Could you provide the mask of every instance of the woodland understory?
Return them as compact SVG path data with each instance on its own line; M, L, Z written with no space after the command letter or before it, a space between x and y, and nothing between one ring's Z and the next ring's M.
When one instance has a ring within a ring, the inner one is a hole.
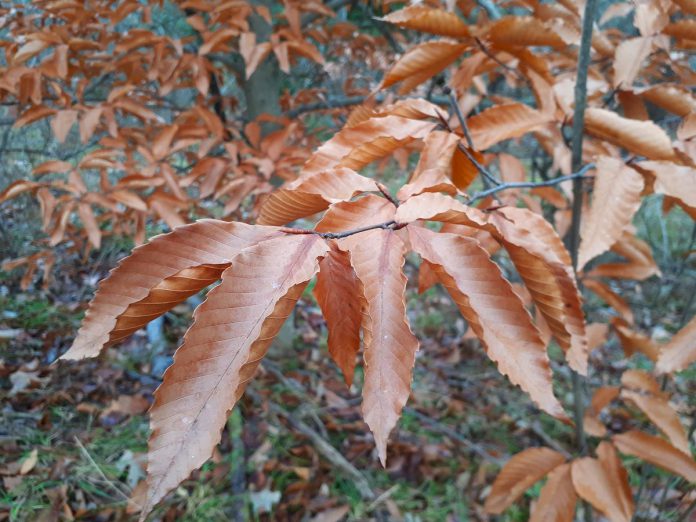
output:
M352 0L161 0L40 0L0 3L0 521L114 520L483 521L691 521L696 515L696 6L695 0L573 1L424 0L420 2Z

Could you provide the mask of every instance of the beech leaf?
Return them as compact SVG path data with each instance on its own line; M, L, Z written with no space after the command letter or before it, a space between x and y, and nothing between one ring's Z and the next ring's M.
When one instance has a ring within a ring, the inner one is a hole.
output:
M571 471L573 484L578 495L604 514L612 522L631 522L634 510L633 498L628 480L628 476L617 455L614 446L608 442L602 442L598 447L597 452L598 458L583 457L572 462Z
M277 233L276 229L212 220L202 220L193 224L182 226L170 233L154 237L149 243L133 250L132 254L120 262L100 284L96 294L90 304L81 327L69 351L63 355L62 359L78 359L97 356L104 347L124 338L184 300L217 280L233 258L244 248Z
M536 482L540 480L548 473L564 463L565 457L560 453L549 448L540 447L538 448L528 448L514 455L504 466L496 478L484 506L487 512L493 514L501 514L519 497Z
M633 430L623 433L614 435L612 439L618 449L622 453L640 458L656 466L682 477L692 483L696 483L696 463L689 454L683 453L661 438L638 431Z
M588 212L583 214L580 233L582 239L579 250L578 269L582 269L587 262L608 250L621 236L622 232L629 226L633 216L640 206L643 187L643 181L642 176L619 159L603 156L597 160L592 204Z
M696 317L695 317L685 326L665 345L660 348L656 367L659 373L670 373L686 369L689 365L696 361Z
M318 271L318 259L324 256L330 247L317 235L284 235L260 242L243 250L223 273L221 284L212 290L194 313L194 322L185 335L182 346L176 352L172 366L166 371L161 386L156 390L151 415L152 434L149 443L147 500L141 516L141 520L161 498L208 459L219 440L229 412L241 395L274 338L310 279Z
M412 5L394 12L382 18L383 21L391 23L400 27L426 33L444 36L455 37L464 37L468 35L469 31L467 25L454 13L439 9L431 8L420 5Z
M549 473L547 482L542 488L537 502L532 510L530 522L573 522L576 508L577 496L572 482L571 469L571 463L566 463L558 466Z
M448 233L439 233L415 226L408 226L412 248L434 268L440 281L450 294L463 315L486 348L488 355L498 366L498 370L523 389L541 409L556 417L565 418L564 411L553 394L551 372L545 346L524 305L485 250L481 248L476 240Z

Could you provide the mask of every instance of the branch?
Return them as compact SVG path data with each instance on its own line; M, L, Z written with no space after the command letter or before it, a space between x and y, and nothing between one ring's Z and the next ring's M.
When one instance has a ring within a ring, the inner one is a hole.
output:
M312 234L317 235L325 239L340 239L363 232L375 229L396 230L403 227L403 225L398 224L394 220L358 228L342 232L319 232L312 230L293 228L285 227L281 228L281 231L291 234Z
M496 185L501 185L501 182L496 179L483 165L479 163L473 155L460 141L458 144L458 148L469 160L476 168L482 176L486 189L490 189L489 183ZM469 145L469 148L475 148L465 119L458 104L455 96L450 88L446 87L444 91L448 96L452 111L456 114L463 132Z
M595 167L594 163L589 163L581 168L578 172L569 175L557 177L546 181L536 182L509 182L503 183L495 187L476 193L467 201L469 205L490 195L492 195L503 190L522 188L535 188L556 185L569 180L584 179L587 171Z
M297 106L285 112L285 116L289 118L295 118L305 113L324 110L328 110L358 105L363 103L371 96L365 95L363 96L343 96ZM435 97L429 101L443 106L448 104L449 100L443 97ZM383 102L386 98L385 93L380 93L373 97L377 103Z

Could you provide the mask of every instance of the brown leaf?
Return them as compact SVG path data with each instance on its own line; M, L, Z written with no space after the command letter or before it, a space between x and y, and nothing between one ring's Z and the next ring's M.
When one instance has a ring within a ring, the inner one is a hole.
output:
M589 408L585 411L584 422L584 429L589 434L598 437L604 437L608 431L600 419L600 415L603 409L619 395L620 391L620 387L613 387L605 386L597 389L594 393L591 400Z
M587 457L578 459L572 462L572 481L578 495L604 514L612 522L631 522L634 510L633 500L627 474L620 461L612 444L607 442L601 442L597 450L598 459Z
M20 475L25 475L32 471L36 465L38 461L38 449L34 448L29 454L26 459L23 460L19 471Z
M686 454L690 454L689 444L686 432L680 421L678 414L670 405L666 398L649 394L640 393L624 389L621 393L621 398L630 401L638 407L668 438L673 446Z
M51 123L51 127L58 143L63 143L77 118L78 112L75 110L61 110L56 113Z
M389 155L395 150L409 143L415 139L424 139L436 125L437 123L395 115L388 115L381 117L375 117L354 126L342 129L320 147L316 151L303 167L303 177L340 166L344 166L357 171L373 161Z
M664 161L641 161L636 164L641 168L647 170L655 175L655 180L653 189L656 193L669 195L681 200L687 205L691 207L696 207L696 169L689 167L677 165L673 163Z
M640 97L672 113L682 117L686 117L691 113L696 112L696 99L687 87L674 84L659 84L650 87L640 92Z
M619 159L601 155L597 162L592 203L589 212L583 213L580 234L582 238L579 251L578 270L582 269L589 261L605 252L620 238L622 233L630 224L633 216L640 206L643 187L643 180L642 176Z
M350 261L350 254L339 249L334 246L320 262L320 269L314 290L314 294L327 324L328 334L328 348L331 356L343 373L348 387L352 383L357 354L360 347L360 330L362 319L362 300L364 295L362 286L354 271Z
M631 329L618 318L614 318L612 324L619 338L622 347L627 358L638 352L643 354L651 360L656 361L660 351L659 346L647 336L641 333Z
M455 38L467 36L469 33L467 25L454 13L439 9L432 8L420 5L412 5L391 13L381 19L388 22L403 28L415 30L421 32L443 36L447 36Z
M186 334L182 345L175 354L173 364L165 373L162 385L157 389L151 413L152 434L149 444L147 502L141 514L142 519L161 498L209 458L219 440L229 412L241 395L271 343L302 293L308 281L318 270L318 259L328 251L327 243L317 235L303 235L285 235L262 241L243 250L222 276L222 283L210 292L203 304L196 309L193 324Z
M175 124L165 127L154 139L152 145L152 153L156 161L157 160L163 160L170 152L172 141L178 132L179 126Z
M399 94L405 94L420 84L428 80L439 73L461 56L467 48L468 44L447 40L437 40L418 44L406 52L385 75L381 87L386 88L398 82L404 82L398 90Z
M197 223L178 228L173 232L153 238L148 244L137 248L114 269L100 284L97 292L89 307L82 325L70 350L63 355L62 359L80 359L98 355L103 347L124 338L184 300L219 279L220 275L234 257L244 248L276 234L276 229L211 220L202 220Z
M329 204L351 199L356 194L360 192L379 191L375 181L360 175L351 169L343 167L338 167L299 179L270 194L263 204L257 223L265 225L283 225L300 218L310 216L328 208Z
M619 451L625 454L635 456L663 469L680 476L692 483L696 483L696 462L692 459L690 454L683 453L661 438L638 431L633 430L625 433L614 435L612 439Z
M644 60L650 55L653 45L653 39L649 37L638 37L624 40L616 47L613 65L614 71L613 86L615 89L620 87L626 90L630 90L636 77L640 70Z
M489 220L496 228L495 235L509 253L518 271L528 287L536 305L551 329L563 350L571 368L585 376L587 372L588 346L582 302L571 264L570 256L562 241L549 222L537 214L526 209L509 207L500 209L491 215ZM505 220L498 219L499 215L505 216Z
M691 364L696 361L696 317L695 317L685 326L665 345L660 348L656 368L659 373L671 373L677 371L685 370Z
M571 471L571 463L566 463L558 466L550 472L548 480L541 490L538 501L532 510L530 522L573 522L574 518L577 500L577 496L572 482Z
M565 417L563 410L553 394L550 368L545 346L524 305L488 254L475 240L448 233L437 233L421 227L408 226L409 236L413 250L433 265L440 281L450 294L465 318L484 345L490 358L497 363L499 371L508 377L512 383L521 387L542 410L561 419Z
M586 288L594 293L618 312L629 324L633 324L634 320L634 316L629 304L619 295L609 288L609 286L599 280L584 278L583 284Z
M450 132L437 130L432 132L425 138L423 147L418 164L408 183L400 188L397 194L399 200L403 201L414 195L424 192L435 192L444 191L454 194L457 190L451 182L453 166L453 158L459 142L459 136Z
M88 239L96 249L100 249L101 237L101 231L97 222L93 211L90 205L86 203L78 203L78 213L87 233Z
M566 457L550 448L540 447L538 448L528 448L515 455L507 462L498 475L485 502L485 510L492 514L501 514L510 506L529 488L551 471L564 463Z
M490 107L468 119L469 130L476 149L485 150L502 141L521 136L552 120L551 116L538 111L522 103L509 103Z
M624 118L609 110L592 107L585 111L585 127L587 132L599 138L621 147L635 154L657 160L668 160L675 157L669 137L661 128L651 121L641 121Z
M540 46L563 47L566 45L562 38L557 34L543 22L536 18L529 16L507 16L495 21L488 27L486 31L490 40L495 43L500 45L521 46Z

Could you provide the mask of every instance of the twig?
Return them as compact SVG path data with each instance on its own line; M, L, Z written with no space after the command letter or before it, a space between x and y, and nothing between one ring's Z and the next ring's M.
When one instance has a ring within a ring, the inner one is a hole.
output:
M268 406L270 411L286 419L291 425L296 430L310 439L319 453L336 467L352 479L362 498L369 500L373 500L376 496L364 475L356 468L339 452L318 433L309 426L289 412L275 403L268 401ZM246 392L258 402L261 402L261 397L251 389Z
M370 503L366 510L366 514L371 512L382 503L393 495L395 491L399 488L399 484L396 484L377 497L374 501Z
M489 453L479 445L469 440L460 433L430 417L410 407L404 407L403 411L416 417L429 426L434 431L436 431L464 445L465 447L485 460L501 466L505 463L500 459L494 456Z
M384 184L380 182L376 182L377 186L380 191L385 197L387 199L396 207L400 206L399 205L399 202L392 196L388 189Z
M565 181L586 178L585 173L595 167L594 163L589 163L581 168L579 171L569 175L557 177L546 181L536 182L507 182L483 191L477 192L469 199L468 203L470 205L479 200L503 190L522 188L534 188L557 185Z
M82 443L77 436L74 436L74 439L78 447L83 455L97 472L105 483L106 483L115 491L125 500L131 504L138 505L130 499L128 495L121 490L112 480L107 477L101 468L92 457L86 448Z
M481 164L478 161L465 145L460 142L457 145L459 150L463 153L476 168L482 176L485 188L490 189L490 184L497 185L501 185L501 182L499 181ZM463 132L467 141L469 148L474 149L474 145L465 119L458 104L455 96L450 88L446 87L443 92L448 95L451 109L456 114Z
M320 232L313 230L300 229L285 227L281 228L281 231L291 234L310 234L317 235L325 239L340 239L363 232L375 229L395 230L403 227L393 220L385 222L362 227L342 232Z

